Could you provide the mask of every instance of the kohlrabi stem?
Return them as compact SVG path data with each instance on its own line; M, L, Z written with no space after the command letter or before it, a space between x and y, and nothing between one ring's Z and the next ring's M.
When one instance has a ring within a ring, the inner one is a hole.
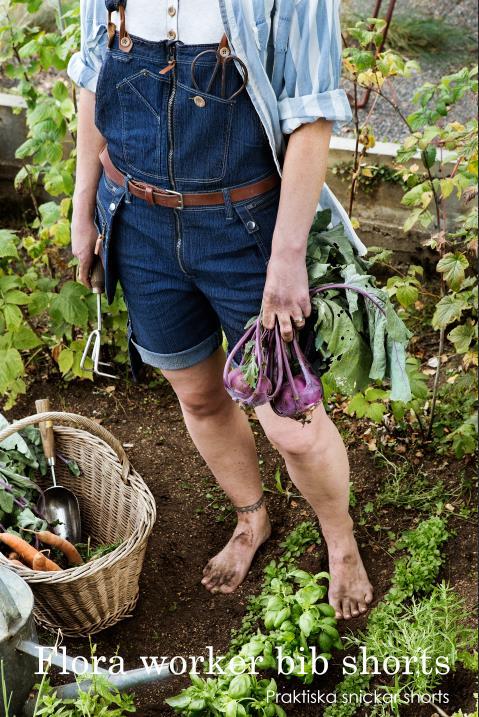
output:
M376 305L383 315L387 315L385 311L378 299L364 289L353 285L345 284L341 284L326 284L319 287L314 288L309 291L312 296L319 293L334 289L339 290L349 290L353 291L370 300L374 304Z

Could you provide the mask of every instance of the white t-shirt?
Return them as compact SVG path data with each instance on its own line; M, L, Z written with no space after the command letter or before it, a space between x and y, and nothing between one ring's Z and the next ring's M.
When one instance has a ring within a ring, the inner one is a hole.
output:
M224 32L224 27L221 16L218 0L128 0L126 7L126 27L129 34L151 41L172 40L178 40L186 44L204 44L219 43ZM119 29L119 18L117 13L113 13L111 18Z

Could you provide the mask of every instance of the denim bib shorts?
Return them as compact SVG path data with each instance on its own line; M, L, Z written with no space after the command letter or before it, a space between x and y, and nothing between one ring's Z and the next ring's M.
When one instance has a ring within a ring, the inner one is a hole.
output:
M280 183L254 198L237 202L231 200L230 191L278 173L264 128L246 89L232 98L244 79L233 61L229 63L225 87L221 86L220 73L208 89L216 61L214 52L199 57L195 65L195 85L191 71L193 60L205 50L217 50L218 45L185 45L178 41L151 42L132 36L131 51L122 51L116 34L103 62L97 86L95 124L106 140L111 161L126 177L180 193L222 191L224 204L177 209L151 204L130 194L127 185L116 184L103 172L98 185L95 222L101 235L106 295L110 304L120 283L128 310L128 340L131 366L136 379L143 363L165 370L190 368L209 357L221 346L225 334L230 348L239 340L249 319L260 311L280 194ZM159 72L172 63L172 68Z

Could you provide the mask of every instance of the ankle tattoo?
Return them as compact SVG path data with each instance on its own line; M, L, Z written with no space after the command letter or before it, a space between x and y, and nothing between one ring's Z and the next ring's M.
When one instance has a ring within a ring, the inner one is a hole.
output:
M244 507L235 507L236 512L241 514L248 513L252 513L256 512L262 508L265 504L265 498L264 493L261 498L257 502L252 505Z

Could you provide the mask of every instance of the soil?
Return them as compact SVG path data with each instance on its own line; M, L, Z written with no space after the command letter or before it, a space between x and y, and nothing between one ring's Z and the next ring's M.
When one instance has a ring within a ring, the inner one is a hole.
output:
M211 596L200 584L203 567L211 557L223 547L233 528L233 516L215 486L212 476L195 449L185 429L176 400L168 386L158 380L146 387L121 380L112 386L99 380L94 384L79 382L66 383L46 377L32 384L28 393L7 416L11 420L35 413L34 399L49 396L54 410L72 411L95 418L127 445L131 461L152 490L158 506L158 520L150 541L141 582L140 601L132 617L94 637L98 655L123 655L127 668L140 667L140 656L204 655L206 646L212 645L218 655L227 648L231 629L240 625L248 597L259 590L263 569L280 551L279 544L286 534L302 520L315 519L308 505L300 498L288 499L274 489L274 475L279 465L285 485L286 473L278 453L268 444L257 422L253 422L273 526L273 538L261 549L246 581L233 596ZM367 570L375 589L375 602L379 601L388 589L393 567L388 530L398 534L427 516L413 511L384 509L368 516L368 524L356 528ZM352 514L357 518L368 501L374 500L385 477L374 460L374 441L381 443L381 432L375 437L367 423L351 420L337 407L332 407L333 416L348 446L356 504ZM448 581L465 601L466 614L473 615L476 603L476 544L472 520L461 519L452 512L449 525L456 532L445 547L446 557L440 578ZM396 452L397 460L404 456L426 472L431 480L442 480L448 487L457 486L459 476L465 472L472 475L473 468L467 461L460 464L437 455L426 445L397 437L395 445L380 449ZM188 684L188 677L179 677L162 684L152 685L137 690L138 715L142 717L173 714L162 701ZM449 694L448 715L460 708L473 711L475 684L471 673L460 669L445 680L441 688ZM308 692L330 693L341 678L340 667L343 655L337 653L327 675L318 677ZM314 552L306 555L300 564L316 570L328 568L325 547L322 542ZM298 705L284 706L291 717L315 717L322 714L322 708L304 702ZM71 655L89 655L89 641L66 639L64 643ZM402 717L431 717L435 710L430 706L415 706L401 713ZM365 617L340 624L341 633L365 627ZM280 692L302 691L301 685L280 681ZM41 640L52 643L52 635L42 631Z

